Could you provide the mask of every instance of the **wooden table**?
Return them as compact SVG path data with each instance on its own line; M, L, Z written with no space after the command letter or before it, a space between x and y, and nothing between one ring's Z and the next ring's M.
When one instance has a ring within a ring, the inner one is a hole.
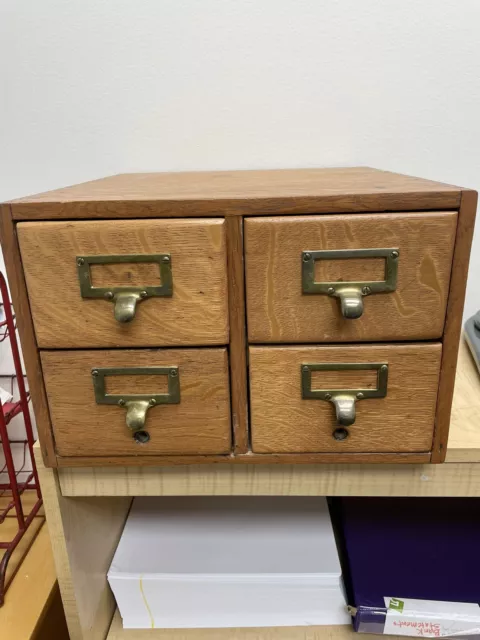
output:
M440 465L420 464L376 465L370 464L324 465L229 465L160 467L64 468L54 470L45 468L37 448L37 460L48 522L50 528L58 577L70 633L72 640L216 640L351 640L353 633L350 626L255 629L179 630L124 630L106 579L106 574L129 511L132 497L146 495L300 495L333 496L395 496L480 497L480 378L466 346L462 342L460 353L446 463ZM377 637L362 635L363 640Z
M8 566L7 577L16 568L17 572L7 592L4 605L0 609L0 637L10 640L69 640L58 585L48 529L41 509L12 556ZM17 527L16 518L7 517L0 527L6 538L13 537ZM22 503L26 512L30 510L37 498L35 492L25 492L22 496ZM25 549L30 546L30 549L18 568L18 564Z

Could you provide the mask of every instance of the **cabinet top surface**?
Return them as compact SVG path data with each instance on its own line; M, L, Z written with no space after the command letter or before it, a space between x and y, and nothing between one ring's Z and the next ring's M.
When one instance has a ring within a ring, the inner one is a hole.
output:
M458 207L462 190L458 187L422 179L365 167L346 168L168 173L149 173L121 174L12 201L10 205L14 219L38 219L106 217L138 217L197 215L234 215L350 211L412 210L433 208L446 209Z

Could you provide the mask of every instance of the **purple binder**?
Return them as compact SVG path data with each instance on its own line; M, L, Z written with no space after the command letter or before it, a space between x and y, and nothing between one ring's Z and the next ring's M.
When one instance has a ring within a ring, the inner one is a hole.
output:
M343 548L344 571L349 601L357 610L353 627L361 632L383 633L386 612L384 597L476 603L480 602L480 499L366 498L339 498L333 500L333 513L340 527L340 544Z

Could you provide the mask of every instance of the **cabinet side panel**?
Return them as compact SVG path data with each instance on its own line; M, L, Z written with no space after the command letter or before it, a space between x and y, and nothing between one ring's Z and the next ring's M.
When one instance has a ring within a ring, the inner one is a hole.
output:
M54 443L45 391L41 366L31 314L15 227L12 220L10 206L4 203L0 208L0 236L9 285L12 297L21 343L23 356L37 427L43 458L47 466L52 467L57 466Z
M436 463L444 462L446 456L448 436L458 354L463 315L463 310L469 263L470 252L473 235L477 202L477 192L465 189L462 194L458 218L457 228L444 333L440 379L431 462Z

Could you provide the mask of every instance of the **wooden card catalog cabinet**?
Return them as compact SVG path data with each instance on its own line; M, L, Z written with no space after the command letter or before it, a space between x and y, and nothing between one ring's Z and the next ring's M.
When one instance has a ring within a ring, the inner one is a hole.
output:
M135 465L207 463L441 462L445 457L469 255L476 207L476 192L442 184L367 168L120 175L2 204L2 242L44 459L48 466Z

